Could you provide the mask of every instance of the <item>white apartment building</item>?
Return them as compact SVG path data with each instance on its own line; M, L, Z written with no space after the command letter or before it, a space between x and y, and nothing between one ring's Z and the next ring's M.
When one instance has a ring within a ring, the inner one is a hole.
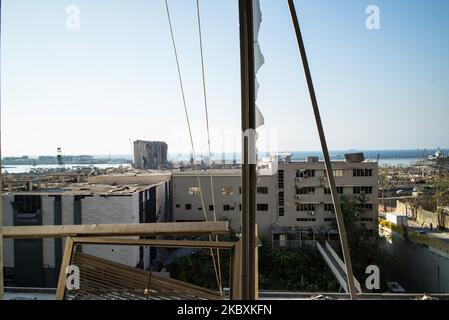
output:
M335 216L325 170L324 162L320 162L317 158L309 157L308 161L299 162L277 163L277 159L272 159L270 163L270 170L260 170L256 196L257 212L256 218L259 228L259 234L265 236L275 244L284 243L289 240L298 243L302 240L309 240L325 237L337 234ZM360 205L363 213L357 218L358 223L369 229L377 229L378 205L378 164L374 162L368 162L353 156L349 156L347 161L336 161L332 163L337 185L338 193L350 196L358 196L365 194L366 202ZM210 175L210 171L187 171L173 173L173 221L205 221L198 180L199 176L203 197L204 207L209 220L213 219L213 206ZM241 170L212 170L214 196L216 205L215 209L218 220L229 220L231 228L239 233L241 225Z
M147 176L104 176L92 177L97 183L82 183L51 185L38 191L28 192L10 192L3 195L4 226L68 225L87 224L112 224L166 222L170 220L170 175ZM4 239L4 250L5 279L8 286L55 287L64 248L64 239ZM76 249L89 254L134 267L148 268L151 258L156 255L155 249L134 247L87 245Z
M336 232L336 220L324 162L318 161L318 157L309 157L307 161L299 162L280 163L278 173L278 213L272 229L272 240L285 245L287 240L294 241L309 240L319 237L329 237ZM365 197L365 201L359 204L360 208L360 216L356 218L358 224L373 230L377 229L378 211L378 163L363 161L362 155L348 155L346 161L333 161L332 165L336 182L338 194L356 198Z

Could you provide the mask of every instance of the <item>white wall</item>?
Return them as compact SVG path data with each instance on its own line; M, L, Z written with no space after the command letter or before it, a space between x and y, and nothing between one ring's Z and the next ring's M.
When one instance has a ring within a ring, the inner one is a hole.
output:
M393 235L391 239L387 244L387 249L394 257L395 261L396 275L399 283L409 292L445 293L449 292L449 254L436 254L432 249L426 248L422 245L405 241L401 235Z
M138 223L135 219L134 195L126 196L117 196L103 197L97 195L81 199L82 215L82 224L105 224ZM138 262L138 256L136 261L135 251L134 247L118 246L83 245L82 250L84 253L131 266L135 266Z
M218 220L229 220L230 228L239 233L241 226L241 212L239 206L241 203L241 194L239 194L239 188L241 185L241 176L237 175L218 175L213 177L214 184L213 185L215 197L216 211ZM198 208L202 208L201 197L198 195L189 195L189 187L198 187L198 180L196 175L173 175L173 221L200 221L204 220L204 212ZM268 187L269 191L268 195L258 193L256 202L262 204L268 204L270 210L257 212L256 220L259 226L259 234L268 236L270 231L270 227L276 215L277 209L277 181L276 174L272 176L260 176L258 184L259 188L263 186ZM214 220L213 211L209 211L209 205L213 205L211 189L211 181L209 175L200 176L204 202L209 222ZM233 195L222 195L222 188L233 187ZM223 205L230 205L235 210L224 211ZM189 210L184 209L186 204L191 204L193 209ZM181 206L178 209L177 205Z
M42 196L42 225L54 225L54 198L47 196ZM44 266L55 267L55 239L43 239L43 260Z
M74 223L74 196L72 195L64 195L61 197L62 215L62 225L73 225Z
M82 224L114 224L139 223L139 193L135 193L125 196L117 196L101 197L97 195L90 197L81 198L81 216ZM132 246L105 246L85 245L82 250L86 253L135 267L139 261L139 248ZM62 225L74 225L74 196L69 194L64 194L61 196L62 216ZM43 225L54 225L54 198L47 195L42 195L42 211ZM55 243L54 239L43 239L43 255L44 265L48 267L55 267ZM13 213L11 202L14 198L14 194L3 194L4 226L13 226ZM5 267L14 267L14 241L11 239L4 239L4 263ZM157 186L157 197L156 209L161 208L161 212L165 214L165 184L163 183ZM63 240L63 251L65 246L65 240Z

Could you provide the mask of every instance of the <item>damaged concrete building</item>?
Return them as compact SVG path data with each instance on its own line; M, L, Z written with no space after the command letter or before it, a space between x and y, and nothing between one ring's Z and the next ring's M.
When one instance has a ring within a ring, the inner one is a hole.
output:
M47 188L28 192L9 192L3 195L4 226L20 226L102 224L124 224L166 222L171 220L170 211L170 175L159 175L145 174L132 176L123 175L90 177L88 183L69 183L49 184ZM5 282L8 287L55 287L63 253L64 239L4 239L4 246ZM151 260L157 255L156 248L127 248L119 246L99 246L83 246L76 250L131 267L148 268Z
M167 156L168 146L165 142L153 141L143 141L139 140L134 142L134 163L136 168L144 170L153 169L164 169L167 165Z

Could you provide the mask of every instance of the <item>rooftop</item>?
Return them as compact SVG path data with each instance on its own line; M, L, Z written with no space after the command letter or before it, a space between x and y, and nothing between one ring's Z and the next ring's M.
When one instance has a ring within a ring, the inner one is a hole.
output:
M97 195L127 195L148 189L148 188L158 184L130 184L116 185L100 184L78 183L49 183L48 185L38 190L10 192L6 194L25 195L36 195L34 194L49 195Z
M204 176L208 177L212 172L212 176L224 176L237 177L241 176L242 172L240 169L215 169L211 170L207 170L205 171L199 170L175 171L172 171L172 175L175 177L181 177L185 176L187 177L201 175L199 176ZM259 170L259 175L264 176L270 176L274 174L271 171L262 169L263 170Z

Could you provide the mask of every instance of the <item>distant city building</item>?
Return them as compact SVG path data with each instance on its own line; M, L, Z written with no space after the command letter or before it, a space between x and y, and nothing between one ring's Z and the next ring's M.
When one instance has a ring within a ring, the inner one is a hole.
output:
M143 141L139 140L134 142L134 163L137 168L145 170L150 169L162 169L166 167L168 162L167 159L168 146L165 142L149 141Z

